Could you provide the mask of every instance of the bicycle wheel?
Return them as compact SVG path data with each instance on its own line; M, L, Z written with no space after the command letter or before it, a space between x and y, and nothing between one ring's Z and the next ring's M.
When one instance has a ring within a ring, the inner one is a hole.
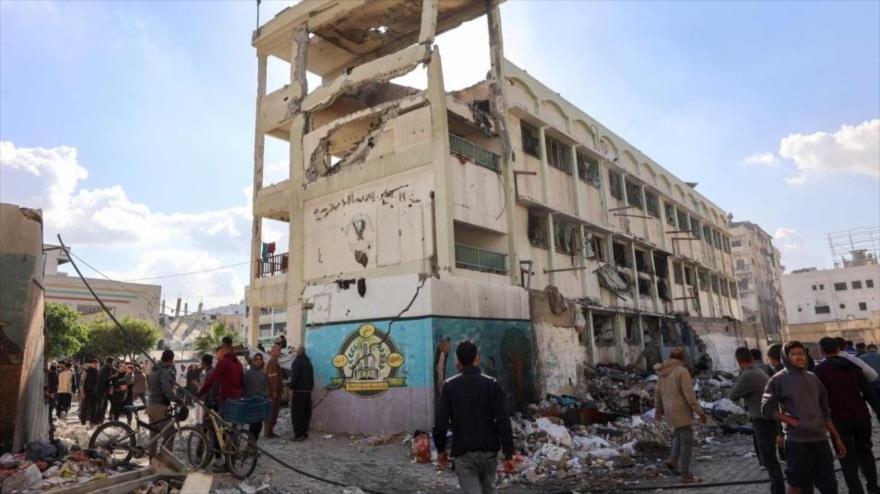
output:
M116 421L111 421L100 425L93 433L89 441L89 448L103 453L107 455L107 462L112 466L119 466L129 463L133 455L133 451L136 446L136 436L132 428L128 425L124 423Z
M224 453L227 468L232 475L239 480L243 480L249 477L256 468L258 452L255 441L249 438L247 433L239 433L235 431L231 431L226 434L225 449Z
M178 427L173 431L171 436L163 443L162 450L168 454L173 456L188 470L199 470L207 467L212 456L211 445L205 434L199 428L191 426Z

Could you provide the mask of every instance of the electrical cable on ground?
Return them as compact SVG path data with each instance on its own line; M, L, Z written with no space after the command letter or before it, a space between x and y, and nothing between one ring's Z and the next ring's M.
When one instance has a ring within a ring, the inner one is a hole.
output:
M89 291L110 319L117 327L126 339L135 344L141 354L153 364L153 370L168 373L167 369L163 367L142 347L132 338L100 298L83 275L74 261L70 259L71 264L79 277ZM340 487L346 487L350 485L338 481L319 476L293 466L261 447L257 442L253 441L254 447L262 454L288 469L306 477L321 482ZM206 410L210 410L204 402L184 387L180 386L172 376L172 386L184 395ZM221 423L230 430L244 436L246 441L251 441L245 432L239 430L234 425L220 418ZM59 233L57 237L62 248L70 257L70 253ZM361 487L363 491L372 494L383 494L379 491Z

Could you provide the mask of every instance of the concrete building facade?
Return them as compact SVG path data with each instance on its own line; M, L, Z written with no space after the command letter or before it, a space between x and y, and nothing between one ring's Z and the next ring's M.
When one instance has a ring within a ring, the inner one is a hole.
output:
M786 322L785 304L783 299L782 282L783 267L779 250L772 244L772 237L759 226L748 221L732 222L730 230L732 236L731 245L740 301L743 313L743 323L754 324L759 332L769 342L780 342Z
M0 204L0 372L4 385L0 387L0 454L7 452L19 452L28 442L48 438L49 418L44 400L45 370L43 320L45 300L43 278L45 262L42 250L42 213L38 210L25 208L10 204Z
M251 283L247 292L252 343L258 341L263 308L286 309L288 341L292 346L304 342L314 364L321 402L313 418L319 428L344 431L396 431L430 427L435 397L444 378L455 373L454 345L467 338L479 344L483 369L498 377L512 407L520 407L540 394L582 385L584 363L614 362L642 366L658 361L671 344L683 344L731 367L733 347L752 341L742 332L726 212L576 107L504 58L498 2L466 0L393 0L385 2L315 0L286 9L253 33L258 62ZM485 14L492 58L487 79L461 91L447 92L443 84L443 64L434 36ZM288 142L290 179L263 187L264 148L268 135ZM289 250L268 255L263 246L262 220L289 221ZM271 93L266 90L267 63L270 56L290 63L290 83ZM389 82L414 70L425 70L428 85L423 91ZM319 87L308 88L307 71L322 78Z
M108 280L101 278L87 278L88 282L105 304L117 318L130 317L150 321L159 326L160 315L161 286ZM67 305L87 318L101 316L103 312L100 306L78 276L59 271L58 267L71 261L60 246L44 245L46 260L46 271L45 275L46 299L51 302Z
M787 338L801 339L814 342L823 336L839 336L856 341L880 343L880 265L875 258L865 258L860 262L852 262L843 267L825 269L807 268L783 275L783 292L788 319Z

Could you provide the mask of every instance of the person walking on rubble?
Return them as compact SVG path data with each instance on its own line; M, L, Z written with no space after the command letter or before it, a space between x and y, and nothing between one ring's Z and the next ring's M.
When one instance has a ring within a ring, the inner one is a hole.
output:
M877 471L871 441L871 416L866 404L870 404L876 414L879 407L877 395L859 368L849 360L840 356L837 343L833 338L825 337L818 342L825 358L816 368L816 375L826 388L832 421L837 429L846 447L847 455L839 460L848 491L853 494L862 494L866 491L861 486L858 472L860 467L866 481L866 489L869 494L879 494Z
M155 429L151 428L150 434L151 438L159 433L169 418L168 410L172 403L180 400L180 396L174 385L177 378L174 363L174 351L167 349L162 353L160 362L149 375L149 382L148 404L146 410L150 423ZM150 449L150 456L156 455L156 444L154 443ZM171 435L166 431L163 440Z
M60 362L60 371L57 376L56 399L56 406L59 419L66 418L67 413L71 406L73 389L74 375L69 362Z
M80 388L80 403L79 416L81 425L85 425L88 423L92 425L99 425L95 420L95 409L99 400L97 392L98 378L98 366L99 360L94 358L88 362L83 372L82 380L82 384Z
M694 440L692 423L694 414L698 415L704 424L708 417L701 407L695 395L693 381L689 372L684 366L685 352L683 347L674 347L670 353L670 358L654 367L658 377L655 393L656 419L659 420L665 417L673 430L671 456L664 463L671 471L681 473L681 482L686 483L702 482L699 478L693 475L690 470L691 459Z
M513 472L513 461L514 447L510 419L504 407L504 396L501 387L496 379L481 373L477 348L471 341L463 341L456 347L456 355L461 371L445 381L440 392L440 403L437 409L433 434L434 443L438 452L437 461L438 469L446 469L448 465L446 449L447 431L451 422L453 434L452 443L452 453L455 459L455 470L461 489L468 494L494 493L499 448L503 451L505 472Z
M96 400L93 417L94 424L99 425L105 421L110 398L110 392L112 385L111 381L114 373L112 357L107 357L103 366L99 369L97 377Z
M269 398L269 381L264 368L264 357L262 353L256 353L253 358L251 367L244 373L243 386L243 398L256 397ZM263 426L263 420L249 424L249 430L254 442L259 439Z
M290 402L291 420L294 431L294 441L302 441L307 439L312 407L311 402L311 395L314 385L314 373L312 364L305 352L305 348L301 345L297 350L297 355L291 365L291 378L290 383L291 393Z
M846 457L846 448L831 418L826 388L815 374L807 370L807 351L801 342L794 340L784 345L785 368L769 379L762 400L762 414L767 418L782 422L785 439L786 473L789 494L799 494L812 491L814 486L823 494L834 494L838 493L834 465L834 457L828 443L828 432L832 438L838 458Z
M742 399L745 403L753 429L753 436L760 465L766 468L771 484L771 494L784 494L785 488L784 476L776 452L776 439L780 432L778 422L764 417L761 411L762 396L769 378L765 370L754 363L753 354L745 347L736 348L735 357L741 372L736 383L729 394L729 399L735 402Z

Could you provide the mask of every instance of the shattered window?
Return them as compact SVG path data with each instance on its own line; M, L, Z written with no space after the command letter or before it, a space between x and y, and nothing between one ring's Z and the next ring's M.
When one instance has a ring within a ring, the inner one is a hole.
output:
M640 295L647 296L651 297L651 290L650 288L651 284L651 280L639 277L638 282L638 288Z
M685 277L685 282L687 286L694 286L695 284L694 276L694 272L692 268L685 265L684 269Z
M724 252L729 253L731 252L731 244L730 239L727 235L722 237L723 243L723 248Z
M546 135L545 141L547 152L547 160L548 164L568 174L571 174L570 148L554 138Z
M738 289L744 291L745 291L749 290L749 286L750 284L749 280L745 278L739 280L738 285Z
M614 329L613 316L594 313L592 315L593 323L594 341L597 346L611 346L614 342Z
M585 181L596 188L600 188L600 178L598 161L587 156L581 153L577 153L577 160L578 174L579 178Z
M694 217L690 218L691 225L691 229L693 237L697 239L701 239L701 224L699 220Z
M674 283L677 285L682 285L683 281L681 273L682 266L680 262L673 262L673 273Z
M577 227L573 224L554 220L555 248L557 252L572 255L578 252L580 248L580 242L578 241L579 231Z
M713 230L714 245L718 250L722 249L721 239L721 235L717 230Z
M712 237L711 230L710 226L708 224L704 224L702 229L704 241L710 244L711 246L712 241Z
M643 204L642 200L641 189L639 185L631 182L627 182L626 185L627 200L629 205L638 206L636 207L642 208Z
M613 247L614 265L621 267L629 267L627 262L626 249L624 245L620 243L613 243Z
M873 288L874 286L874 281L871 279L867 279L869 280L865 280L865 286L868 288Z
M638 271L646 273L650 273L650 267L646 256L647 254L646 252L639 250L635 250L635 255L636 267Z
M747 266L746 261L743 259L737 259L736 262L736 270L739 271L744 271L748 269Z
M623 196L622 185L622 179L620 174L609 169L608 174L610 192L611 196L617 199L622 200Z
M729 290L731 298L736 299L738 298L738 295L736 283L733 281L729 281Z
M646 207L649 215L656 218L660 218L659 201L658 196L651 191L645 190Z
M709 291L709 274L707 270L699 270L698 274L699 278L699 284L702 291Z
M717 276L713 275L711 278L712 292L716 293L714 294L719 294L720 292L719 283L719 279Z
M589 234L587 243L588 247L587 257L595 259L604 262L606 261L604 250L604 239L601 237L594 234Z
M540 159L540 149L538 133L537 129L521 120L522 148L525 153Z
M720 285L720 289L721 295L725 297L729 297L730 296L729 287L727 280L722 279L719 281Z
M665 209L666 220L669 225L673 227L677 227L676 220L676 214L674 205L667 202L663 204Z
M535 247L547 248L547 230L546 215L530 211L528 215L528 235L531 245Z
M637 321L635 317L625 317L626 325L626 342L631 345L640 344L641 342L640 334Z
M742 245L742 241L740 240L735 240L733 241L732 242L732 247L736 248L737 247L741 247Z
M688 216L686 212L677 209L678 221L678 226L680 230L685 231L690 230L690 224L688 220Z

